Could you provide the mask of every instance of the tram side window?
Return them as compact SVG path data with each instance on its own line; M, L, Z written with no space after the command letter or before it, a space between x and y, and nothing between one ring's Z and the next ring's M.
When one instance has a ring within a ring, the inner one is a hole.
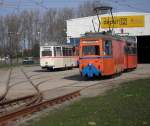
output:
M106 40L105 43L105 54L107 55L111 55L112 53L112 41L110 40Z
M133 47L133 54L137 54L137 48L135 47Z
M67 56L67 48L63 47L63 56Z
M128 47L128 54L133 54L132 48L130 47Z
M62 48L63 52L63 56L73 56L73 49L72 48L64 47Z
M61 56L61 47L54 47L54 56Z
M137 48L135 47L128 47L128 54L137 54Z
M52 56L52 51L48 50L44 50L43 52L42 50L42 56Z
M73 49L72 48L64 47L63 48L63 56L73 56Z
M72 48L68 48L68 52L69 54L67 55L72 56L73 56L73 49Z
M79 48L77 47L73 47L72 51L73 49L73 55L75 56L79 56Z
M124 49L124 53L127 54L128 54L128 47L125 46Z
M127 43L128 53L129 54L133 55L131 54L137 54L137 45L133 43Z

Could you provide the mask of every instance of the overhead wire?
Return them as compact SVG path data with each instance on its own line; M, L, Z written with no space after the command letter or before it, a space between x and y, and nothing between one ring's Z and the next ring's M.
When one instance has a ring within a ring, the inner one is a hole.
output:
M44 9L47 10L49 9L48 5L51 3L61 4L66 3L75 3L79 2L88 1L88 0L63 0L65 1L59 0L16 0L12 2L13 1L6 0L8 1L4 0L0 0L0 8L3 9L8 9L15 8L17 12L17 8L19 12L20 8L21 5L22 7L23 8L34 8L39 7ZM138 11L146 12L150 12L150 10L146 10L146 9L135 6L132 4L127 3L127 1L124 1L122 2L118 0L110 0L112 1L108 0L110 1L107 0L108 1L107 3L110 3L113 5L115 3L117 5L122 6ZM134 1L135 5L137 5L136 1L135 3ZM35 5L37 6L33 6L33 4ZM106 4L106 2L107 1L105 0L105 2ZM102 2L101 0L100 2ZM118 11L118 8L117 9Z
M118 3L120 2L116 0L116 4L117 3L120 5L126 6L132 9L139 11L145 11L145 10L138 7L132 6L132 4L124 3L120 4L122 3Z
M16 6L15 7L13 11L11 12L14 13L16 12L17 13L21 12L20 11L20 5L22 0L17 0Z
M132 5L134 4L125 3L128 1L125 2L124 0L123 2L116 0L109 1L111 0L109 0L108 3L111 3L113 6L114 3L120 6L129 7L127 8L133 9L137 11L142 11L143 12L148 11L146 12L150 11L150 10L141 9L141 7L136 7ZM105 1L106 3L106 0ZM136 3L136 2L135 1L135 3ZM140 5L141 5L141 4L140 3Z
M42 3L44 3L44 0L41 0L41 2L39 2L32 0L35 4L36 5L47 10L50 9Z

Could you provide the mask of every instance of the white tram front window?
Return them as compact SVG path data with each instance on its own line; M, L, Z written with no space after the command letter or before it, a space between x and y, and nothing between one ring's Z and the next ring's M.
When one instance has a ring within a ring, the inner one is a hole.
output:
M52 56L52 51L48 50L43 50L42 52L42 56Z
M90 46L83 46L83 50L82 48L83 54L84 56L89 55L100 55L100 47L97 45L94 45Z
M61 49L61 47L54 47L54 56L62 56Z

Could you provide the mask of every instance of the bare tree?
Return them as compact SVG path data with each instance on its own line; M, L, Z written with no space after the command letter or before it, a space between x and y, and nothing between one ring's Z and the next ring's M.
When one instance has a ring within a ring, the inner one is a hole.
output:
M90 1L88 0L84 2L80 5L79 5L77 13L77 16L80 17L92 16L96 14L94 13L93 9L94 7L97 2L98 1Z
M101 2L97 3L97 1L92 1L88 0L84 2L76 9L70 8L65 8L59 9L51 8L47 10L42 13L37 9L38 10L25 10L19 13L19 12L15 14L3 16L0 17L0 54L1 56L5 56L9 55L11 58L16 57L14 58L18 57L18 54L22 51L23 56L37 56L39 50L39 46L41 43L50 42L57 42L61 44L66 42L66 20L71 18L88 16L95 15L93 9L97 4L102 5ZM23 51L24 53L26 49L27 54L23 53Z
M7 30L7 34L6 32L7 36L7 40L6 49L9 51L7 52L10 57L11 61L11 65L12 63L12 58L17 57L19 50L19 44L20 40L18 34L19 36L18 32L19 34L19 29L20 25L19 20L17 15L7 15L7 17L5 19L5 27Z

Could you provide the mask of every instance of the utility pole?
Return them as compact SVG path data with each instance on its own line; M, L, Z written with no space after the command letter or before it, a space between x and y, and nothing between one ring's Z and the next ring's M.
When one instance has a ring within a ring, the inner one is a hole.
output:
M39 47L41 44L41 32L38 32L39 42Z
M17 63L18 63L18 42L17 44L17 46L15 46L13 45L17 43L14 43L16 40L17 42L19 41L19 37L20 33L16 32L8 32L9 42L9 50L8 51L10 59L10 65L14 64L13 63L13 57L14 55L17 59Z
M13 55L12 46L12 36L13 32L8 32L9 40L9 55L10 61L10 65L12 65L12 59Z
M19 51L18 46L18 42L17 45L16 53L17 59L17 65L19 61L18 58L18 53L19 53L18 49ZM19 38L20 34L18 31L16 34L16 41L19 42Z

